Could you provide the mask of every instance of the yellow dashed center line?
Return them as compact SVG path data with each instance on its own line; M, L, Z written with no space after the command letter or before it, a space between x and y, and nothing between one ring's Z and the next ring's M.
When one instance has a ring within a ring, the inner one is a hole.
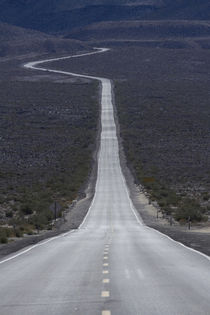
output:
M110 297L110 292L108 291L102 291L101 293L101 297Z
M106 278L105 279L104 278L102 282L105 283L110 283L110 279Z
M103 256L103 260L108 260L109 250L109 244L106 244L104 250ZM101 296L102 298L106 298L110 297L110 291L106 290L107 291L101 291ZM104 278L102 281L103 284L108 284L110 283L110 279L108 278ZM102 311L102 315L111 315L111 311L107 310L103 310L105 311ZM102 274L109 274L109 271L108 270L104 270L103 269ZM103 262L103 267L108 267L109 265L109 263ZM111 243L111 238L110 241Z

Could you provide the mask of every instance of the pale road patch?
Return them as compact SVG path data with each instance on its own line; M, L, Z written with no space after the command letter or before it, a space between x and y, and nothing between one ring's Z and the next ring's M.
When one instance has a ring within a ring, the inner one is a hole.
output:
M102 315L111 315L111 312L107 310L103 310L105 311L102 311Z
M125 271L125 275L127 279L130 279L130 272L126 267Z
M145 277L141 269L138 268L137 271L137 275L138 273L139 278L144 279Z

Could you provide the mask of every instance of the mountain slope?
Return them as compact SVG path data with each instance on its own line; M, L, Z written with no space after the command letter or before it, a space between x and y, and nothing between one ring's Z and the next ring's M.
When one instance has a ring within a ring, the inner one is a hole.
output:
M210 4L209 0L179 0L173 1L175 0L164 0L160 11L159 12L157 17L162 18L184 19L189 19L206 20L210 19Z
M16 7L12 6L10 7L0 4L0 19L4 22L19 26L26 28L36 29L37 30L50 33L55 33L68 31L76 27L79 27L102 21L141 19L149 18L151 14L157 12L157 7L149 4L135 5L94 5L72 9L73 10L66 9L60 10L51 5L44 7L45 1L44 1L42 6L35 5L30 7L26 5L19 5Z
M162 21L132 21L106 22L96 23L89 26L83 28L79 28L75 29L68 34L67 37L77 39L84 41L88 41L117 40L146 40L159 39L172 38L170 39L178 38L182 39L187 38L210 37L210 22L206 21L190 21L164 20Z
M142 20L173 19L189 19L206 20L210 19L210 5L209 0L175 0L111 0L73 0L71 1L65 0L0 0L0 20L7 23L51 33L71 31L74 28L89 25L96 22L107 21L133 20L138 19Z
M55 52L63 53L76 51L85 49L90 48L85 44L81 43L80 41L68 39L63 39L49 35L36 31L26 29L14 26L4 23L0 23L0 57L4 57L13 56L32 53L32 52L41 53L57 53Z
M0 7L6 12L11 14L19 11L29 12L36 11L53 12L66 11L89 6L102 5L108 5L106 6L115 5L143 5L141 4L147 5L151 5L151 4L155 5L162 4L162 0L70 0L72 1L66 0L0 0Z
M23 28L14 26L9 24L0 22L0 41L9 41L18 39L27 40L38 39L36 38L43 39L48 39L50 36L41 32L36 31L32 30L27 30Z

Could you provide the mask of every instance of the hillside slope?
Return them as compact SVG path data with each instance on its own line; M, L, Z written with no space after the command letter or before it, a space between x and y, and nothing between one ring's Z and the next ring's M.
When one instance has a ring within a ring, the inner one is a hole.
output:
M0 23L0 57L16 56L17 55L28 54L34 52L37 54L40 53L57 53L55 52L63 53L76 51L85 49L90 48L85 44L81 43L80 41L68 39L63 39L45 34L37 31L29 30L4 23Z
M176 1L170 0L117 0L113 1L97 0L81 0L77 1L57 0L23 0L19 1L5 0L0 0L0 20L4 22L23 27L30 28L50 33L60 33L72 30L74 28L89 25L93 23L105 21L136 20L145 20L180 19L184 20L188 19L205 20L210 20L210 4L208 0L190 0L180 0Z
M184 38L210 37L210 22L206 21L189 21L167 20L160 21L131 21L107 22L95 23L91 25L86 27L76 28L70 32L66 37L78 39L83 41L114 40L143 40L166 39L164 38L172 39L179 38L182 40L186 39Z
M35 6L27 7L29 6L6 7L0 4L0 20L7 23L44 32L53 33L60 33L68 31L74 28L88 25L96 22L117 20L142 19L149 18L152 13L158 9L153 5L134 5L130 6L116 5L95 5L69 10L66 9L60 10L52 6L42 7Z
M175 0L177 1L171 0L164 0L162 8L160 12L159 18L161 15L165 18L186 19L192 19L205 20L210 19L210 4L209 0L198 0L200 1L194 0Z
M108 6L113 5L140 5L144 4L149 5L160 5L164 2L161 0L70 0L72 1L66 0L0 0L0 6L5 12L15 15L16 12L26 12L31 13L32 11L41 12L39 11L49 12L53 12L66 11L89 6L104 5Z

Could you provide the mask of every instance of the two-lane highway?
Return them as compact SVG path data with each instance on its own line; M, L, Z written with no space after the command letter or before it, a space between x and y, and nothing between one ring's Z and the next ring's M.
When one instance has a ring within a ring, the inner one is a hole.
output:
M53 238L8 257L0 262L0 315L69 315L73 314L84 315L151 315L155 314L180 315L210 315L210 259L206 256L198 253L145 226L136 213L129 196L129 192L122 173L119 161L119 150L113 111L111 82L107 79L83 75L87 78L96 79L101 82L101 121L102 127L100 148L98 156L98 174L95 195L87 216L78 230ZM32 69L62 73L66 75L83 76L67 72L38 67L43 61L29 63L25 66ZM106 52L99 49L97 53Z

